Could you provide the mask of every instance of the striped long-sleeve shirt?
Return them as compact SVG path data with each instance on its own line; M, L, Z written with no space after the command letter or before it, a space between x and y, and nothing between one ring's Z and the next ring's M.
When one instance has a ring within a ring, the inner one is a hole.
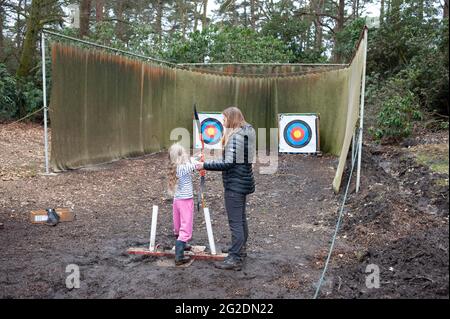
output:
M177 166L177 176L178 180L177 187L174 198L177 199L188 199L193 198L193 188L192 173L195 169L195 165L190 163L185 164Z

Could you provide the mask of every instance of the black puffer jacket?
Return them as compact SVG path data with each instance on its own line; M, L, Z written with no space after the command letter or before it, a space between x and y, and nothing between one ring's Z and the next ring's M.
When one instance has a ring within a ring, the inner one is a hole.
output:
M255 192L255 184L252 167L254 161L256 150L256 136L255 131L251 125L247 124L232 135L224 149L223 153L223 157L221 160L217 160L205 162L204 167L206 170L213 171L222 171L223 181L225 190L247 195Z

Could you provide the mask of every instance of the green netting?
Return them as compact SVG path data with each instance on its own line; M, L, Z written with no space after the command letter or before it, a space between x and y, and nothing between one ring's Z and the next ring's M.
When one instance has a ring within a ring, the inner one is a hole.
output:
M277 67L275 73L262 76L233 76L182 68L177 68L144 62L95 50L85 49L55 43L52 48L53 84L51 99L52 143L51 164L55 171L72 169L158 151L171 146L170 133L174 128L183 127L192 132L192 104L197 103L201 111L212 111L219 112L232 105L239 106L246 118L255 128L273 128L278 126L277 113L319 113L322 151L342 156L334 185L338 190L351 139L359 114L358 102L362 67L360 49L353 62L348 68L323 68L307 74L286 76L288 68ZM284 76L277 76L280 71Z

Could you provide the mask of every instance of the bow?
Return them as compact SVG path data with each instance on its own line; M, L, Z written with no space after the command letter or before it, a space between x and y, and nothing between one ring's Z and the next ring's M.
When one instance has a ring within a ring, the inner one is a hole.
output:
M201 170L200 173L200 185L198 197L197 208L199 212L200 210L200 204L204 210L205 206L206 207L205 203L204 194L205 188L206 170ZM201 157L199 161L204 162L205 159L204 152L205 145L202 132L200 119L197 111L196 104L194 104L194 117L198 130L201 143Z

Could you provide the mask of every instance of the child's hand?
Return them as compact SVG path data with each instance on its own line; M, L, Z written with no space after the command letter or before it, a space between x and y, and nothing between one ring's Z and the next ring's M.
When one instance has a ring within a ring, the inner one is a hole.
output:
M194 154L193 157L196 161L200 161L201 159L201 153L196 153L198 154Z
M197 165L201 163L199 160L193 157L191 157L191 163L195 165Z

